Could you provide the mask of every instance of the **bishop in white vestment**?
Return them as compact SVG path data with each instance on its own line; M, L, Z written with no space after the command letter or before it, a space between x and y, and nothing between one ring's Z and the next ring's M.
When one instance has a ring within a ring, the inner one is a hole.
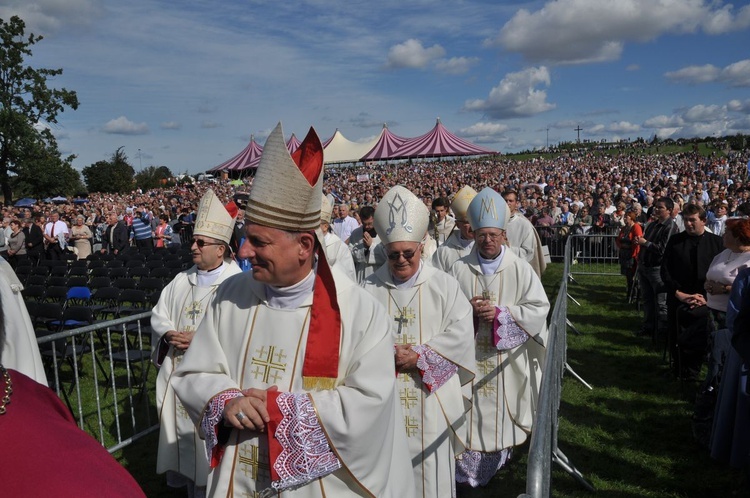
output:
M477 192L470 186L464 186L455 195L451 203L451 209L454 213L456 230L454 230L445 242L437 248L436 252L432 255L432 265L437 268L443 271L448 272L455 262L464 256L470 253L474 245L474 238L468 218L468 207L471 201L476 196Z
M533 225L517 208L517 194L513 191L509 191L502 196L507 199L511 214L506 223L505 232L506 230L507 243L512 252L529 263L540 278L546 268L546 264L542 247L542 243L537 231Z
M332 211L332 206L329 202L326 196L322 196L321 219L320 228L323 235L322 242L324 246L327 259L329 264L336 267L348 276L354 281L356 281L356 274L354 262L352 255L347 245L331 230L330 223Z
M473 307L477 325L476 336L476 350L477 376L473 384L473 399L472 410L469 416L470 430L466 451L457 462L457 480L474 486L486 485L498 470L507 463L514 447L523 443L531 432L535 415L547 340L546 316L549 310L549 303L540 280L529 264L502 245L507 214L505 203L500 195L490 188L486 188L475 197L468 210L476 242L474 250L455 264L451 270Z
M455 456L464 452L467 426L466 414L471 398L470 384L475 371L472 308L455 279L443 272L422 263L420 258L421 242L426 232L429 214L423 203L405 188L398 186L389 190L380 202L375 215L375 225L383 237L389 257L388 262L367 279L364 286L387 310L392 320L392 329L396 347L397 384L418 497L455 497Z

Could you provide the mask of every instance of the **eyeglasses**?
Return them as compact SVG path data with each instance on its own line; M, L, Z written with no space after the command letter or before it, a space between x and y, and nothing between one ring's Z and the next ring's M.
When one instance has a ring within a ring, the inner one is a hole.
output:
M405 260L409 261L414 257L417 251L415 250L399 252L391 252L387 254L388 259L395 261L399 260L402 255Z
M202 239L194 239L193 242L197 247L201 249L205 246L214 246L223 245L223 243L216 243L208 242Z
M499 233L483 233L479 234L475 233L475 238L479 240L489 240L487 239L494 241L500 239L503 235Z

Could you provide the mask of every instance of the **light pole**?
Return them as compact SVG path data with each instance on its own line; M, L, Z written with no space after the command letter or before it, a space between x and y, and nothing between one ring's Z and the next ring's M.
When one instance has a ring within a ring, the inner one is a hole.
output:
M547 152L549 149L549 126L547 126L546 131L546 146Z
M142 170L142 159L141 150L139 147L138 151L139 161L139 169Z

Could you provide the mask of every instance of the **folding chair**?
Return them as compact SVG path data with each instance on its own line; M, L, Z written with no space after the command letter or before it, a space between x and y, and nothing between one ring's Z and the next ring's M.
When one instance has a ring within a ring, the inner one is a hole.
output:
M164 286L163 282L160 278L150 277L148 278L142 278L138 283L138 289L145 291L150 301L152 296L155 292L159 296Z
M66 277L68 273L68 269L67 266L52 266L50 269L50 276L61 277Z
M84 287L88 286L88 277L82 276L73 276L68 278L66 284L68 288L75 287Z
M68 279L64 276L55 276L51 275L47 278L46 285L49 286L58 286L67 287Z
M40 285L44 287L46 287L47 283L47 277L39 275L29 275L25 283L25 285L29 286L36 285Z
M75 267L71 267L68 273L68 277L80 276L84 277L88 277L88 268L85 266L73 266ZM83 260L78 260L85 263L87 261Z
M113 319L117 317L118 309L118 301L121 290L115 287L102 287L97 289L92 295L91 301L92 301L91 307L97 320L103 320L109 318Z
M128 385L134 385L141 388L141 396L145 392L147 379L151 364L151 353L150 346L144 343L144 336L148 339L151 333L145 331L150 325L150 319L146 318L135 322L126 327L121 350L112 353L111 360L115 363L124 363L128 371ZM147 297L144 291L136 289L123 289L118 299L118 317L123 317L147 311L149 306Z
M63 304L67 298L67 294L68 288L65 286L50 286L46 288L45 297L45 301L49 303L56 303Z
M111 279L107 276L98 276L92 278L89 282L88 286L92 289L96 289L104 287L111 287Z
M113 286L118 288L122 290L123 289L137 289L137 283L135 279L131 278L119 278L113 281Z
M90 273L91 277L109 277L109 273L110 269L104 266L100 267L98 267L91 269Z
M22 295L24 300L27 304L32 303L44 302L45 298L46 288L44 285L27 285L22 291Z
M158 278L162 280L165 284L171 281L172 277L172 270L165 267L155 268L151 270L150 275L151 278Z
M114 268L109 268L109 271L108 276L112 279L126 278L128 273L128 269L124 267L116 267Z
M150 269L146 267L140 266L132 267L128 268L128 274L129 278L141 279L150 275Z
M85 286L76 286L68 288L65 304L65 308L73 306L82 306L91 307L92 294L90 289Z

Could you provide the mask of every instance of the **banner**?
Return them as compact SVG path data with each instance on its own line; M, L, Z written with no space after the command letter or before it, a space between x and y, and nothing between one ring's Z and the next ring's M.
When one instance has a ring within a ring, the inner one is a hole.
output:
M358 174L356 177L357 182L360 183L365 182L369 182L370 178L370 175L368 174ZM749 163L749 167L750 169L750 165Z

